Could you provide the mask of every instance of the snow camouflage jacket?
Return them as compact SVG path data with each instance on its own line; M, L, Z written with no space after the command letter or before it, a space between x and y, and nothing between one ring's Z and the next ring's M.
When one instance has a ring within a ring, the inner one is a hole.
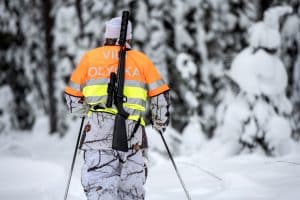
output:
M107 94L110 72L116 72L118 64L118 56L119 46L105 46L88 51L84 56L71 76L69 84L65 89L65 96L70 113L80 116L87 116L83 127L82 139L80 147L85 150L94 149L111 149L115 115L117 112L116 107L106 108ZM126 67L124 89L124 94L128 100L123 105L125 110L130 114L126 123L127 135L129 148L143 148L147 147L147 142L145 130L145 123L143 117L146 107L147 96L150 98L150 107L152 115L152 124L154 128L163 131L169 123L169 109L170 103L169 92L169 87L165 84L160 75L150 60L143 54L137 51L129 50L126 54Z

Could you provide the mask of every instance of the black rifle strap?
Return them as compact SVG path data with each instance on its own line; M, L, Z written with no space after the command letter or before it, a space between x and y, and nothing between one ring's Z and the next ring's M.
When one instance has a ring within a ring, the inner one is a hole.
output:
M135 125L130 138L132 138L137 131L140 125L141 121L141 117L139 117L139 118Z

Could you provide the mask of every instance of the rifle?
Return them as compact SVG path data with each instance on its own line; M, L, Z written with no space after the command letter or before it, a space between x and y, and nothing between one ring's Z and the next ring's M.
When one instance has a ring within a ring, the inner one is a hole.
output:
M123 103L127 101L126 97L123 95L125 75L125 68L126 46L126 42L127 28L129 16L129 11L123 11L122 15L122 19L121 26L119 42L120 48L119 55L119 59L116 84L118 87L112 90L108 86L108 90L111 90L108 96L108 100L107 102L108 106L111 106L110 100L112 97L112 91L113 95L114 104L118 111L115 118L115 123L114 127L113 134L112 148L119 151L127 152L128 150L127 134L126 127L126 120L130 114L124 110ZM114 80L115 75L112 74L111 72L111 78L109 86L115 85Z

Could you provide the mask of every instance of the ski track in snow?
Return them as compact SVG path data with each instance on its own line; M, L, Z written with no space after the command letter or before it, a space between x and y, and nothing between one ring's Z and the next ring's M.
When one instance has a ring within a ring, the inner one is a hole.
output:
M249 155L214 157L212 152L198 152L190 156L175 157L175 161L185 184L193 200L274 200L300 200L300 153L299 148L296 153L277 158L269 158L259 155ZM26 136L15 135L7 137L0 136L0 161L0 200L52 200L63 199L68 174L71 164L76 138L76 134L70 134L63 139L56 137L46 135L37 137L33 134L32 136ZM167 200L171 199L182 200L186 199L185 194L180 184L170 160L165 158L154 152L149 152L150 157L148 178L146 184L146 200ZM80 167L82 164L82 153L79 151L70 187L68 200L81 200L85 199L80 181Z
M257 161L254 159L244 160L242 156L228 160L200 161L196 163L187 159L176 159L177 165L192 198L196 200L201 199L211 200L232 199L258 199L262 200L273 199L284 199L295 200L299 199L300 195L299 187L300 183L300 166L290 163L273 160L265 160ZM30 200L41 199L43 200L58 199L63 196L68 169L66 163L41 161L22 158L1 156L0 175L1 179L0 184L0 199L7 199L11 200L18 199ZM149 175L146 186L147 196L146 200L186 199L184 192L173 168L169 161L164 161L149 168ZM69 199L77 200L85 198L80 183L80 157L78 157L78 162L75 169L71 184ZM300 157L292 159L295 162L300 162Z
M300 183L300 166L285 162L281 162L271 159L266 160L262 159L257 160L256 157L239 156L228 160L200 161L197 163L189 163L178 160L178 167L181 173L192 198L192 199L199 200L203 199L210 200L228 199L233 200L256 199L260 200L277 199L282 199L296 200L300 198L300 193L299 189ZM156 200L173 199L186 199L182 188L171 165L167 163L163 163L150 169L150 174L147 185L147 200L158 199ZM300 157L293 157L292 160L300 162ZM161 193L163 190L163 196Z
M225 160L203 161L195 162L186 158L180 158L176 160L179 170L190 193L192 199L197 200L205 199L208 200L221 200L256 199L260 200L277 199L299 200L300 194L299 188L300 182L300 166L282 161L273 160L257 160L253 158L246 159L242 156ZM41 161L1 155L0 175L1 179L0 184L0 199L5 199L12 200L17 199L32 200L39 199L43 200L60 199L63 197L68 169L65 169L67 163ZM185 194L170 162L165 160L149 168L149 175L146 186L147 195L146 200L186 199ZM72 179L69 195L69 199L77 200L84 199L84 195L80 183L80 155ZM295 162L300 162L300 157L295 157L291 159Z

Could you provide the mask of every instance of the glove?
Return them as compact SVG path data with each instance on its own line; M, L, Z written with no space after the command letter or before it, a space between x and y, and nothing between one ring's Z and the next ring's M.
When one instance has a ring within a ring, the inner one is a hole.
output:
M152 127L157 131L160 133L164 133L166 129L167 126L166 123L161 123L155 122L157 123L152 123Z
M170 117L169 110L170 104L170 100L168 91L165 92L153 97L151 97L151 102L150 106L152 115L152 119L151 123L153 128L159 132L161 133L165 132L167 125L168 127Z
M67 103L69 111L71 114L79 117L83 117L86 116L89 110L90 109L88 104L85 102L83 97L76 97L66 94L65 95L65 96Z

